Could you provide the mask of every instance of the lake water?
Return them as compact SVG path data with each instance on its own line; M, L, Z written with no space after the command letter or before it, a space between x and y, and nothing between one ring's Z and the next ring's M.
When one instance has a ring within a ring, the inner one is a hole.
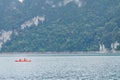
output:
M120 56L63 56L41 56L31 55L33 56L23 55L24 56L20 55L14 56L7 55L4 55L0 56L0 80L120 80ZM33 62L25 63L18 63L14 61L21 58L25 58L33 60L31 61Z

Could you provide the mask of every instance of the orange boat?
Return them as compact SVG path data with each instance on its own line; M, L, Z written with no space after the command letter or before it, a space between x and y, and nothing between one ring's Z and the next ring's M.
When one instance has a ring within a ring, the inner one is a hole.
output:
M31 60L28 60L24 58L25 59L21 60L23 59L15 60L15 62L31 62Z

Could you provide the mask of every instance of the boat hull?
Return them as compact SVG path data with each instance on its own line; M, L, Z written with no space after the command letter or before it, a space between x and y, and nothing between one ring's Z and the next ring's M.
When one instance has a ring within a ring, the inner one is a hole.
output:
M31 60L23 61L15 60L15 62L31 62Z

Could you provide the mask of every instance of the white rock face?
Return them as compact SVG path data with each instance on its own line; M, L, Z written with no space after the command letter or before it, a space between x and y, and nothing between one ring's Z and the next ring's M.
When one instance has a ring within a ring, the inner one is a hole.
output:
M66 5L73 1L74 0L64 0L63 4L64 2L64 5Z
M76 6L80 7L82 6L82 1L80 0L67 0L59 1L58 3L54 3L54 1L50 0L46 0L46 4L47 4L54 8L57 7L61 7L65 6L70 3L72 2L76 4L74 5L78 5Z
M99 44L100 48L100 50L99 48L100 53L104 53L108 52L108 51L104 44Z
M64 0L63 3L64 7L65 6L70 3L73 2L79 7L83 6L82 5L82 2L79 0Z
M25 1L23 0L17 0L21 3L23 3Z
M114 53L115 53L117 48L120 44L120 43L118 43L117 41L113 43L111 43L111 50L108 50L105 46L104 44L99 44L100 47L99 50L100 53L105 53L111 51Z
M117 47L120 45L117 41L111 44L111 46L112 52L116 52Z
M27 27L31 27L33 25L38 26L39 22L42 22L42 24L45 20L45 16L38 16L36 17L35 17L32 19L25 22L20 26L22 28L20 29L25 29Z
M82 7L82 2L79 0L74 0L75 4L79 6L77 7Z
M2 44L8 41L8 39L9 41L12 34L12 31L3 31L5 30L1 31L0 36L0 48L2 48Z

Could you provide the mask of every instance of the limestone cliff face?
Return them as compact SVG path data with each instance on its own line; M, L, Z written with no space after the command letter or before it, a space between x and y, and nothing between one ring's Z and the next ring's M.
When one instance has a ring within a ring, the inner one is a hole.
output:
M45 21L45 17L43 16L39 16L32 18L32 19L25 22L20 26L21 29L25 29L27 27L31 27L33 25L38 26L39 22L43 22L42 23Z
M1 49L3 44L7 42L7 41L11 39L12 31L6 31L2 30L0 33L0 49Z

